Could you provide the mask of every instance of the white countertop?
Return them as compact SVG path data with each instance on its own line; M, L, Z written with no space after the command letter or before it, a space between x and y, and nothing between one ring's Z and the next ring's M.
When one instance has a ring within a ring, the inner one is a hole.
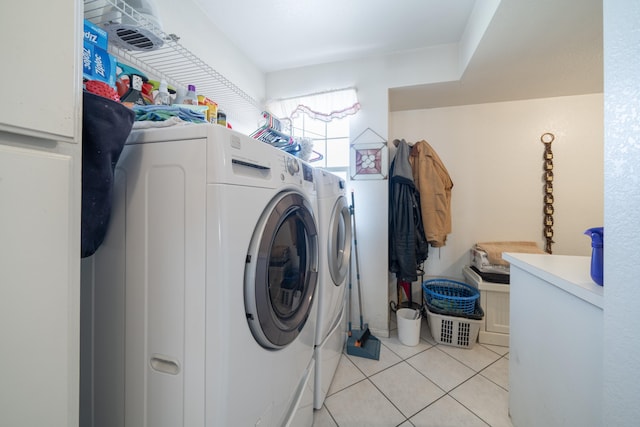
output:
M603 287L596 284L590 277L590 264L591 258L583 256L552 255L517 253L504 253L503 258L511 264L511 269L515 266L587 302L600 308L604 307L603 292Z

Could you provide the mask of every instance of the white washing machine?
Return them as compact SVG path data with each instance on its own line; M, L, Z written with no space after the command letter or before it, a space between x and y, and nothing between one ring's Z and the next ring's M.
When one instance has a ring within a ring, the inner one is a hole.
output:
M93 259L93 390L95 426L311 426L313 420L314 350L317 302L318 235L314 213L315 193L313 167L280 150L220 126L209 124L133 132L117 165L112 220L106 240Z
M315 169L317 190L320 252L320 261L318 291L318 319L316 327L316 345L315 350L316 372L314 400L314 408L321 408L338 365L346 340L346 300L352 236L350 210L346 195L345 182L339 177L323 169Z

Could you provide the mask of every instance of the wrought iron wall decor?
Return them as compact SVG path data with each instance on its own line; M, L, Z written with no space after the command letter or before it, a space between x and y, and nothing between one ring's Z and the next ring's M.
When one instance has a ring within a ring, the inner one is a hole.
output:
M553 242L553 227L554 221L553 217L554 211L553 181L554 177L553 172L553 154L551 145L555 138L554 134L546 132L540 138L545 147L543 157L543 207L543 235L546 241L545 248L545 252L552 254L552 250L551 246Z

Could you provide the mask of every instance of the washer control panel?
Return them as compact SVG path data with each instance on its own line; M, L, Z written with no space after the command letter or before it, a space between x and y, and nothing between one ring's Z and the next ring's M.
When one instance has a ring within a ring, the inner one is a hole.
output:
M293 156L283 155L282 160L283 171L281 172L280 177L282 181L292 181L291 178L298 178L293 180L293 181L302 184L304 180L309 183L314 183L314 178L313 167Z
M287 172L292 176L294 176L298 174L300 170L300 165L299 160L293 157L285 157L285 163Z

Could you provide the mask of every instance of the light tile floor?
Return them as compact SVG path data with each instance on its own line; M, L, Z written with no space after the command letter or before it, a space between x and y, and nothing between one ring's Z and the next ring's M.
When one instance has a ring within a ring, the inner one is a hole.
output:
M431 335L426 320L421 323L421 340L416 347L403 346L397 338L397 330L392 322L391 337L382 338L379 361L343 354L323 407L314 413L314 427L385 427L389 426L412 427L458 427L473 426L512 427L508 412L508 348L476 343L470 350L435 343Z

